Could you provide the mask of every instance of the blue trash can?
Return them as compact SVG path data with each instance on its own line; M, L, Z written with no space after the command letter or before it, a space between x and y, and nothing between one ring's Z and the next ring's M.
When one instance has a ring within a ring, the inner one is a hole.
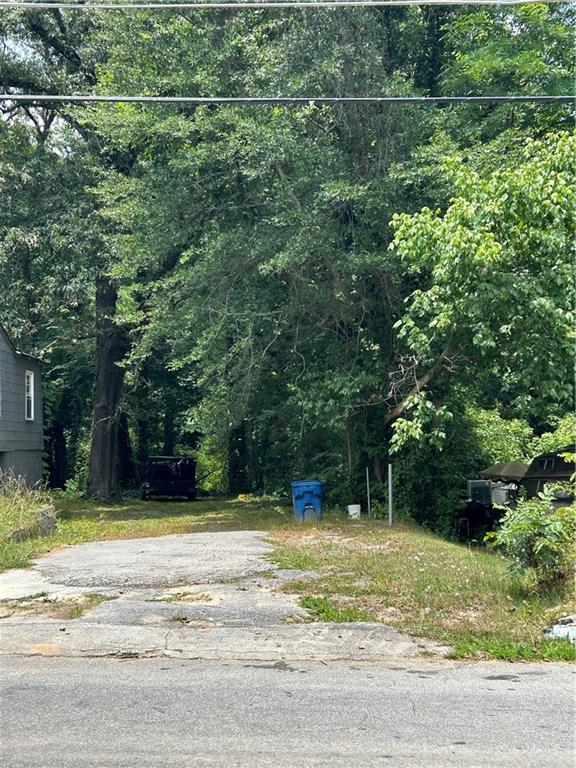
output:
M292 483L292 490L294 514L298 522L302 522L305 520L320 520L322 517L322 506L323 490L322 481L296 481Z

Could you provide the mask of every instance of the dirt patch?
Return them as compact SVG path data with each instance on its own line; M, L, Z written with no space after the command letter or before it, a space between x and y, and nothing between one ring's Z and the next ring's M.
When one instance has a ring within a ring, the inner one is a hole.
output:
M214 628L216 625L216 621L211 619L196 619L185 616L176 615L168 619L168 621L189 627L193 627L201 629L205 629Z
M98 594L87 594L67 596L51 596L43 594L33 596L21 599L0 601L0 619L27 616L39 616L58 619L75 619L80 617L86 612L105 600L115 599L110 596Z
M473 606L467 606L454 612L453 615L445 619L445 624L450 627L467 626L471 628L481 626L484 610L481 606Z

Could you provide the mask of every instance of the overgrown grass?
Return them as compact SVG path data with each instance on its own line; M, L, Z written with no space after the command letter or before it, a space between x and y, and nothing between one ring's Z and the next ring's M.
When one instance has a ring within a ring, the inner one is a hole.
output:
M4 540L18 530L25 529L34 532L39 523L39 513L51 503L50 495L41 490L28 489L21 478L16 477L10 473L4 473L0 472L0 540Z
M317 571L316 580L297 580L284 587L288 592L300 592L302 604L320 621L370 620L382 622L414 635L429 638L452 646L454 657L481 657L514 660L545 659L576 660L576 649L570 643L543 639L542 629L563 614L576 612L576 604L572 584L543 593L537 591L535 581L529 577L510 577L505 560L494 553L449 542L416 527L396 527L391 530L379 520L318 526L315 530L275 531L272 536L277 548L273 559L282 567L297 567ZM346 619L346 615L367 617Z

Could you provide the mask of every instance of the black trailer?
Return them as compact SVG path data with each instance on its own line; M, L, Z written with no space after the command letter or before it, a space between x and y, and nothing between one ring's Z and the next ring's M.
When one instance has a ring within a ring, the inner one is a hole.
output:
M170 456L150 456L147 462L145 477L141 487L141 499L146 500L153 496L182 496L192 500L196 498L196 461L190 457Z

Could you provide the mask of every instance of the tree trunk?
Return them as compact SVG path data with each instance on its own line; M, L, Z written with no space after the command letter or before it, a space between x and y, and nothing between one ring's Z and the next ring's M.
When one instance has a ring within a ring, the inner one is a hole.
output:
M163 424L163 454L166 456L173 456L175 449L175 423L173 403L170 399L170 396L166 396Z
M373 457L373 467L375 476L378 484L382 485L384 481L383 476L382 465L381 461L380 456L377 455Z
M121 411L120 417L118 438L119 446L119 465L120 483L122 488L133 487L136 479L129 429L127 414Z
M59 418L55 418L49 430L50 452L49 484L51 488L65 489L68 462L66 438L63 423Z
M248 455L246 443L246 437L245 422L231 429L229 437L228 463L229 473L229 491L231 495L249 492L248 467Z
M141 416L136 420L137 440L137 455L138 477L140 481L144 480L149 452L149 426L147 417Z
M102 276L97 280L96 293L96 326L97 332L96 355L96 371L93 401L93 415L91 431L91 446L87 493L89 497L107 500L120 496L119 427L120 423L120 408L123 388L124 370L118 364L125 356L128 347L126 331L114 323L117 297L116 288L108 278Z
M355 503L353 487L353 450L352 446L351 423L349 415L346 419L345 435L347 450L348 487L350 503Z

